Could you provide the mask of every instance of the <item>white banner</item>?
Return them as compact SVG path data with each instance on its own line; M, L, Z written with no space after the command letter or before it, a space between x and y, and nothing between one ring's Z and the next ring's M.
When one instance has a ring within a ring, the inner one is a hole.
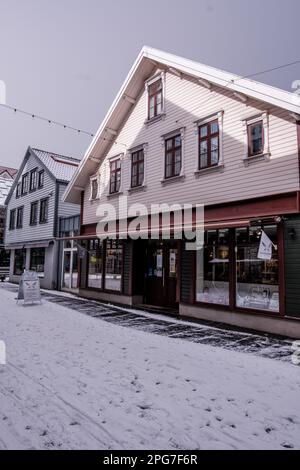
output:
M268 237L264 231L262 231L262 232L259 249L257 257L262 260L271 260L272 258L272 250L273 244L269 237Z

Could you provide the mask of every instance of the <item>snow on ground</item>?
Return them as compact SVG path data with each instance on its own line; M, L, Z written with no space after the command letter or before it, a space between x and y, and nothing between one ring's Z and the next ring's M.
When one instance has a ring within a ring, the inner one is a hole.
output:
M110 324L45 301L42 305L30 306L16 305L14 292L0 290L0 339L7 343L7 364L0 366L0 449L240 449L269 449L300 448L300 369L291 364L151 334Z

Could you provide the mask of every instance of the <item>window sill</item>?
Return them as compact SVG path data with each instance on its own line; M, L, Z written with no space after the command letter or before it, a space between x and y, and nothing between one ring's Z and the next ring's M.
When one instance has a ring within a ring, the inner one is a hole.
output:
M253 163L261 161L269 161L270 159L271 154L268 152L266 153L261 154L254 156L253 156L243 159L243 162L245 166L248 166Z
M166 115L167 114L163 113L159 115L152 118L146 119L144 123L147 126L157 122L165 119Z
M175 177L166 178L160 181L163 186L168 184L173 183L180 181L183 181L185 179L185 175L183 173L182 175L174 176Z
M115 198L123 194L123 192L121 191L119 192L113 193L109 193L107 194L107 198L110 199Z
M132 187L128 189L128 193L131 193L145 191L147 187L147 186L143 184L143 185L135 187Z
M217 165L201 169L196 170L194 173L196 177L200 177L201 175L210 174L208 173L219 172L217 171L223 172L225 167L224 164L219 164Z

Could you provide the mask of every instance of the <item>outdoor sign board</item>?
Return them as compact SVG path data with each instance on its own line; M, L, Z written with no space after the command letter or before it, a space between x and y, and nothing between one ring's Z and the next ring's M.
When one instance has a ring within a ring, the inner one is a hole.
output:
M18 296L17 300L24 300L24 304L28 303L41 302L40 283L39 278L37 273L32 271L24 271L19 284L19 289Z

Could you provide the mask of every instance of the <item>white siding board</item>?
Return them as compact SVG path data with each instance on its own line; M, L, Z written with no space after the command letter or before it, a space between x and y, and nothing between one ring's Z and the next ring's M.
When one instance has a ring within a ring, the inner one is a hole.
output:
M130 185L130 159L125 156L122 165L122 193L129 196L129 203L141 202L149 204L160 202L172 203L176 202L212 204L244 199L291 191L299 189L298 153L296 127L288 112L251 99L245 104L234 98L231 92L218 90L210 91L197 84L195 80L186 80L167 73L166 78L166 118L150 125L145 125L147 102L146 92L142 93L131 114L123 126L117 138L117 143L113 145L100 167L102 196L99 202L108 203L118 206L118 197L106 199L105 181L110 172L108 159L140 144L148 143L147 160L146 190L128 195L127 190ZM223 137L224 171L202 175L197 179L194 174L198 159L198 140L193 122L224 109ZM256 115L267 110L269 114L269 136L271 156L269 161L261 161L245 166L243 160L245 151L242 119ZM164 149L161 143L161 136L173 130L185 126L185 154L184 158L185 180L162 186L164 153ZM83 224L95 223L97 219L95 214L98 203L89 201L90 189L89 183L85 189ZM118 143L125 143L126 147Z

